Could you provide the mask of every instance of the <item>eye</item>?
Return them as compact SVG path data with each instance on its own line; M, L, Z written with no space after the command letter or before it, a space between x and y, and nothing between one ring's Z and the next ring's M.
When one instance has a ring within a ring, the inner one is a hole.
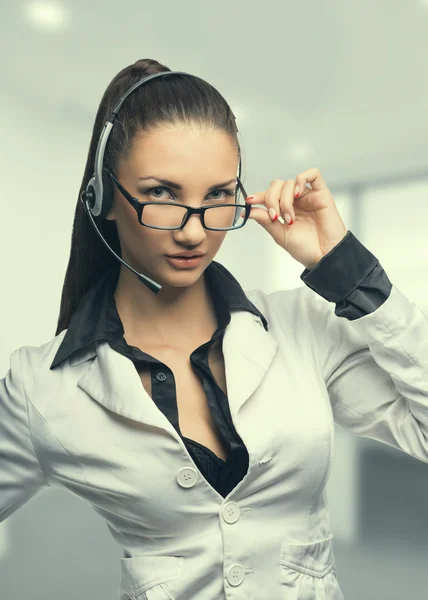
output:
M223 192L226 196L227 197L231 197L235 196L235 191L230 190L226 189L220 189L218 190L213 190L211 193L211 195L217 192ZM216 200L217 200L221 199L218 197L213 198Z
M172 191L167 188L163 186L157 186L148 189L142 190L141 193L148 196L152 196L156 199L160 199L163 197L159 195L158 195L153 192L161 190Z

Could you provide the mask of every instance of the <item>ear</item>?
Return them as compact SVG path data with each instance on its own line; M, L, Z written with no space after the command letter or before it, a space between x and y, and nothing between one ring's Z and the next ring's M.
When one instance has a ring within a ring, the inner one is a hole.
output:
M116 200L116 190L111 190L111 188L107 191L109 192L110 190L111 196L111 206L105 218L108 220L116 220L116 210L115 210L117 198ZM109 193L107 193L107 196L109 196Z

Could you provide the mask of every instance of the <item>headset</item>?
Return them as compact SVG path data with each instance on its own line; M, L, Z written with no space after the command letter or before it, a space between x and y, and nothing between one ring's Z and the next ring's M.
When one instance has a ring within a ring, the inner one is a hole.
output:
M147 76L135 83L120 99L113 109L109 118L104 125L97 146L94 164L94 172L81 196L81 200L84 206L86 212L93 226L103 242L108 249L120 262L134 273L140 281L156 294L162 289L161 285L149 277L138 272L134 269L119 256L114 251L107 242L99 229L96 225L93 217L97 217L100 221L105 219L113 204L113 184L105 176L103 179L103 165L106 146L117 115L121 107L130 94L131 94L146 82L158 77L163 77L173 75L189 75L197 79L202 79L192 74L179 71L166 71ZM237 175L237 179L240 184L241 168L241 157L240 155Z

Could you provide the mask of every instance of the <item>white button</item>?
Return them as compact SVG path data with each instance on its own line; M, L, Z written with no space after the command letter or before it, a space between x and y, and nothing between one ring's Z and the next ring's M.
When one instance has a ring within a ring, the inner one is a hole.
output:
M177 480L178 484L182 487L187 488L193 487L196 483L198 478L198 474L196 470L191 467L186 467L181 469L177 475Z
M229 502L223 507L222 512L223 519L228 523L235 523L239 519L240 515L240 509L239 505L233 502Z
M239 586L242 582L244 578L244 570L241 565L237 564L234 564L230 569L227 578L228 581L231 586Z

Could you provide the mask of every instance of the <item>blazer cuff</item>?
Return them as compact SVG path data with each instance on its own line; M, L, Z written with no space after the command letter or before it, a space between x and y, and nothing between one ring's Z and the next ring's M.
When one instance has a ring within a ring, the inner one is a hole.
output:
M301 280L318 294L329 301L337 303L342 301L360 285L379 263L378 259L354 236L352 232L348 231L344 238L311 269L306 268L300 276Z

